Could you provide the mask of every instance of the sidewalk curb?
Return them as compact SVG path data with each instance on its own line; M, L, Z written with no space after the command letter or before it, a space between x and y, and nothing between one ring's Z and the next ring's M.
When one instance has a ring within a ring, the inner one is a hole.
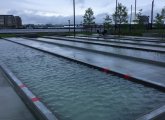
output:
M165 115L165 105L161 107L143 116L135 120L163 120L163 116Z
M2 64L0 64L0 68L9 79L11 81L9 81L14 89L16 90L18 95L23 99L23 102L25 102L33 113L34 113L36 117L40 120L58 120L54 114L40 101L40 99L35 96L28 88L28 87L19 80L7 67L6 65Z

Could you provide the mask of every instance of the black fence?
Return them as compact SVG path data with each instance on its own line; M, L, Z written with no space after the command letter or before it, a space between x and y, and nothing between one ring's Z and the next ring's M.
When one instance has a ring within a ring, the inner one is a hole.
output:
M85 26L82 28L82 32L87 33L96 33L100 34L103 33L111 35L123 35L134 36L138 36L155 37L160 37L165 38L165 25L159 25L153 24L151 27L151 24L116 24L118 25L113 25L106 27L108 26L100 25L91 25Z

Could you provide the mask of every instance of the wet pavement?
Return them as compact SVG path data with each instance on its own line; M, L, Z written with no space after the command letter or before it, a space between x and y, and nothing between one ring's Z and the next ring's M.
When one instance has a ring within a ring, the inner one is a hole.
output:
M142 60L146 60L146 62L149 62L149 60L155 62L155 65L157 61L158 65L160 62L160 65L164 64L165 66L165 54L161 53L145 51L141 50L136 50L132 49L132 50L124 48L108 47L110 46L97 45L93 44L83 43L75 41L66 40L65 42L65 40L53 39L54 40L50 39L42 38L38 38L36 39L32 39L35 40L46 42L48 42L54 44L60 44L72 46L79 48L82 48L90 50L94 50L96 52L100 52L104 54L115 55L122 55L119 57L129 57L133 59L138 59L140 58Z
M1 104L0 109L0 120L36 120L32 114L19 97L10 85L7 80L7 79L2 72L0 68L0 106Z
M132 36L125 36L119 35L121 36L117 35L105 35L107 36L102 36L107 39L108 38L109 39L114 38L126 40L140 41L156 42L161 42L165 43L165 42L162 37L146 37ZM87 37L97 37L98 36L96 33L95 35L89 36Z
M109 38L95 37L82 37L76 36L76 39L81 39L82 41L82 39L91 41L95 40L93 41L97 41L106 42L104 43L109 42L110 42L114 43L112 42L116 43L131 44L143 45L150 46L165 47L165 43L164 42L154 41L142 41L130 39L116 39L118 38L114 39L109 39L111 38L107 39ZM74 38L74 36L67 36L67 38ZM55 37L54 38L58 36L44 36L47 37L53 37L51 38Z
M106 68L117 72L122 74L126 74L134 77L135 78L151 83L164 87L165 87L165 80L164 82L165 73L164 75L165 68L163 67L152 64L141 62L133 60L125 59L113 56L110 56L97 53L83 50L79 50L74 48L58 45L44 43L42 42L32 41L20 38L8 38L8 40L22 44L28 46L46 51L51 53L61 55L70 58L79 60L87 63L93 65L98 66L102 68Z
M119 43L114 43L110 42L106 43L108 42L104 43L106 42L102 42L95 40L97 41L92 41L92 42L87 39L85 41L83 40L70 38L60 37L53 37L51 38L59 39L74 40L76 42L77 41L86 43L91 44L96 44L106 46L111 46L116 47L114 46L119 47L125 48L136 49L146 50L150 51L163 52L165 53L165 47L164 46L160 47L159 45L159 47L155 46L151 46L145 45L146 46L139 44L140 45L136 44L129 44L125 43L127 44Z

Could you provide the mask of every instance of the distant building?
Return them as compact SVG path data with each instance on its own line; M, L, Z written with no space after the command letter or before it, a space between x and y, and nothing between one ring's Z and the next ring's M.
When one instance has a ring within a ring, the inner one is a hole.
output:
M16 26L14 27L19 28L22 26L22 21L20 17L19 16L15 16L15 24Z
M22 25L22 21L20 17L19 16L7 15L0 15L0 28L20 28Z

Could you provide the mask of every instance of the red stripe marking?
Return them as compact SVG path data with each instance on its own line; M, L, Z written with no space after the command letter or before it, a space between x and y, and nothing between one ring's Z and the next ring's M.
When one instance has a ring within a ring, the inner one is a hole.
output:
M102 68L102 71L106 73L108 73L110 70L106 68Z
M18 87L23 88L27 86L23 84Z
M131 76L127 74L126 75L125 73L124 78L127 79L131 78Z
M39 101L39 98L36 97L31 99L33 100L31 101L35 102Z

